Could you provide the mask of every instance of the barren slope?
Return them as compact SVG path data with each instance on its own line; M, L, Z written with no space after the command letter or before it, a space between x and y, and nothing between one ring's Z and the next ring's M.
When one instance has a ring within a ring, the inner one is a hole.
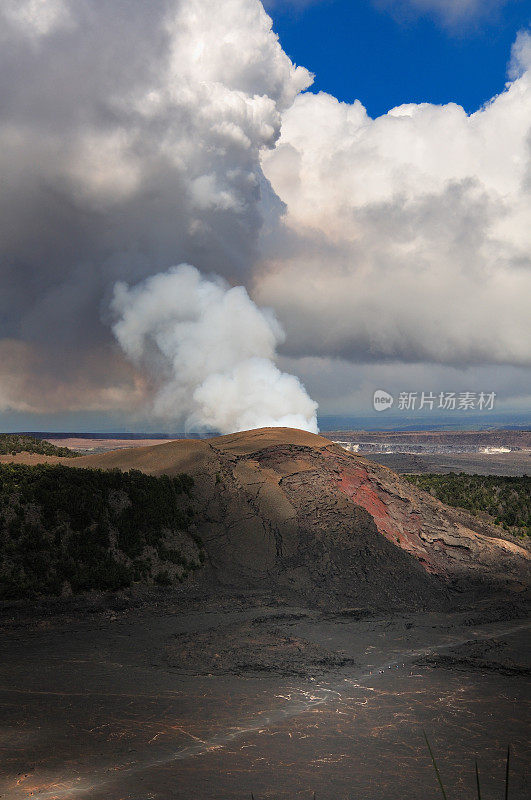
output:
M60 461L64 465L141 470L154 475L186 472L194 475L198 533L203 537L209 563L196 580L236 590L254 588L297 597L323 605L387 608L391 606L420 607L443 601L449 587L462 588L478 587L524 590L528 576L529 554L526 547L472 516L446 506L411 485L390 470L342 449L322 437L296 430L275 428L251 431L207 440L184 440ZM23 455L1 460L24 461Z

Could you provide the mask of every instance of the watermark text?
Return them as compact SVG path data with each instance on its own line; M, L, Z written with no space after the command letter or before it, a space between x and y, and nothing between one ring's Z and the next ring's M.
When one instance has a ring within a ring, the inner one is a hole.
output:
M494 409L496 393L481 391L477 392L469 391L458 392L452 391L445 392L421 391L403 391L399 392L395 403L395 397L384 389L379 389L374 392L373 399L373 408L377 411L385 411L393 406L402 411L429 410L460 411L489 411Z

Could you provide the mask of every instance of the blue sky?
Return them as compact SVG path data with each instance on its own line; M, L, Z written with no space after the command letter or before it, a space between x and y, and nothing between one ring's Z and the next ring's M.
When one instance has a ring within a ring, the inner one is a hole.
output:
M460 103L469 114L502 90L506 81L506 67L517 32L529 24L531 17L531 4L526 0L501 1L489 14L461 16L451 22L432 12L397 14L368 0L319 0L308 5L277 0L268 9L284 50L297 63L309 68L316 76L312 91L325 91L348 103L358 98L374 118L394 107L407 102ZM407 6L408 2L400 2L397 7ZM431 0L416 0L429 5Z

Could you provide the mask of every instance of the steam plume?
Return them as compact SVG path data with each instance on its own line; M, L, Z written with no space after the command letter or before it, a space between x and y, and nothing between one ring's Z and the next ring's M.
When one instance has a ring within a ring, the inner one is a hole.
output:
M203 277L194 266L182 264L164 273L158 274L133 287L121 282L115 285L112 307L118 319L112 330L127 357L152 375L157 385L153 403L153 416L170 421L185 420L187 427L216 429L222 433L268 426L287 426L317 432L316 405L295 376L280 372L274 363L276 347L285 336L273 313L254 304L243 285L231 288L220 276Z

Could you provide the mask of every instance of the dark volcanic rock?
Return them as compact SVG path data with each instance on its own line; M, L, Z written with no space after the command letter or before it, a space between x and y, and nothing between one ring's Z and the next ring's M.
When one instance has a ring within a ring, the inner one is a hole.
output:
M329 672L358 665L356 661L342 652L332 652L322 646L276 626L273 617L257 625L257 619L222 628L213 628L200 632L178 634L165 646L164 660L167 667L186 674L199 675L237 674L241 675L271 673L288 676L317 677Z
M418 663L449 669L455 669L469 672L472 670L484 673L493 672L505 675L531 676L531 669L529 663L528 628L523 626L519 636L513 636L507 639L485 639L478 641L471 641L455 647L445 653L430 655Z

